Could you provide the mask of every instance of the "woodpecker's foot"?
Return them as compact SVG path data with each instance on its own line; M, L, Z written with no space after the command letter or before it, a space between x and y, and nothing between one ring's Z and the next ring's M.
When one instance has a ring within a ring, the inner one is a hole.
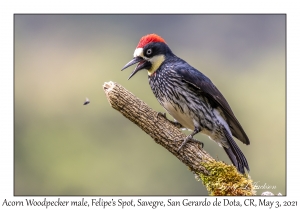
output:
M175 127L180 128L178 129L184 128L179 122L175 121L171 121L169 120Z
M163 118L167 119L166 114L167 113L158 112L157 114L157 118L159 116L165 117Z
M200 143L203 149L204 145L204 143L197 140L193 138L193 136L200 132L201 132L201 128L197 126L195 126L195 128L193 132L188 136L187 136L177 151L179 152L184 145L189 141L194 141L192 142Z
M178 153L186 143L190 141L190 142L194 142L200 144L201 148L205 147L204 146L204 143L195 139L190 135L189 136L188 135L186 139L185 137L185 139L177 151Z
M166 113L159 112L158 111L157 116L162 116L163 117L171 123L176 127L180 129L180 128L184 128L180 123L176 121L172 121L170 120L166 117Z

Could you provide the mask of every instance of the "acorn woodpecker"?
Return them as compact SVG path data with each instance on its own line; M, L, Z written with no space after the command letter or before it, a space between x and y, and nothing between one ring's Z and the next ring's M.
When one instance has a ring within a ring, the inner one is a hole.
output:
M197 141L192 137L199 132L207 135L223 148L238 171L243 174L245 173L244 167L249 171L249 167L246 158L232 137L234 136L248 146L250 142L245 132L235 116L228 103L224 97L208 77L191 66L185 61L173 54L163 38L155 34L149 34L141 38L134 52L133 59L123 67L123 70L137 63L138 64L128 79L129 79L139 71L145 68L148 72L148 77L150 86L158 101L172 117L176 120L175 123L183 127L193 131L183 142L179 148L178 151L189 141Z

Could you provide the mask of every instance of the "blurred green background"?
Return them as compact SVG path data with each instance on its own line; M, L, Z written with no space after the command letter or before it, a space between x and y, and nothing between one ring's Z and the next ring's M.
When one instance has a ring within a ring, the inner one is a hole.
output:
M121 72L121 68L132 58L134 50L140 38L149 33L156 33L164 38L174 53L208 76L225 96L250 139L251 144L247 146L237 142L249 161L251 177L258 186L266 184L277 188L267 190L276 193L286 194L286 146L285 103L286 15L14 15L15 97L14 172L14 195L208 195L201 182L197 182L188 168L127 119L110 107L102 88L104 82L113 81L122 85L157 111L164 111L150 90L146 71L141 71L129 81L127 79L134 67ZM203 135L199 134L195 137L205 143L205 149L215 158L230 163L223 149ZM92 101L89 105L83 106L86 96ZM261 194L264 190L259 189L256 194Z

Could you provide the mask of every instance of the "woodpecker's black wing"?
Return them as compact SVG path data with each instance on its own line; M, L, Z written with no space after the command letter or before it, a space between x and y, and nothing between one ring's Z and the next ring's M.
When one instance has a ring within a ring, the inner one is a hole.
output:
M182 59L182 62L174 67L174 69L182 78L186 82L192 85L198 89L212 102L220 107L225 115L231 131L233 136L234 136L241 141L247 145L251 144L247 136L242 127L234 115L228 103L224 97L221 93L210 80L203 74L194 68L190 66L184 61Z

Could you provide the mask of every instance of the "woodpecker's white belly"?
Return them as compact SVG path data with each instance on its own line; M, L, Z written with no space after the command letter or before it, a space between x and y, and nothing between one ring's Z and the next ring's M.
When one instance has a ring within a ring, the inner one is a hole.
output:
M163 100L162 103L163 106L170 115L178 122L184 127L190 129L190 130L194 130L194 123L192 118L187 113L189 112L187 111L183 113L179 111L179 109L176 110L172 103L166 100Z

